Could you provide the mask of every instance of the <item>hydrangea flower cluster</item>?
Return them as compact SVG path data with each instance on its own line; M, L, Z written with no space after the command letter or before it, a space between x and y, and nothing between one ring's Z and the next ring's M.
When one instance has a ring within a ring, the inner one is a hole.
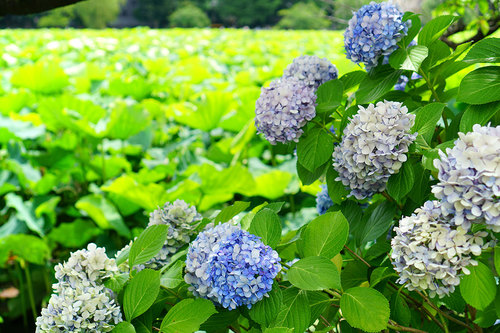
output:
M171 255L176 253L181 247L189 243L191 236L195 233L195 229L202 217L197 211L195 207L189 205L183 200L178 199L172 203L166 202L163 207L155 210L151 213L148 226L163 224L168 226L167 238L162 248L157 255L144 264L133 267L138 271L145 269L143 268L160 269L171 261ZM120 271L127 272L130 270L128 260L120 265ZM116 258L125 250L131 246L132 242L126 246L116 254Z
M326 59L315 56L304 55L294 59L292 63L285 69L283 78L295 77L304 83L305 85L313 87L316 89L322 84L326 82L338 78L338 72L336 66Z
M333 202L330 197L328 191L326 184L322 184L321 187L321 191L317 194L316 201L316 207L319 215L322 215L326 213L329 208L333 206Z
M400 103L396 102L384 101L375 105L371 104L366 108L359 106L358 114L354 115L344 130L341 144L336 147L333 154L333 166L340 176L335 180L342 181L343 185L350 188L350 195L360 200L370 196L385 189L387 181L391 175L397 173L407 158L408 147L415 139L418 133L410 134L410 128L414 125L415 115L408 113L408 109Z
M476 125L473 126L473 131L466 134L459 133L459 139L455 140L453 149L448 148L445 154L440 152L441 159L435 159L434 164L439 171L438 177L439 182L431 188L437 199L441 200L442 213L446 216L450 216L452 224L459 226L467 230L471 228L471 223L481 223L495 232L500 232L500 126L494 127Z
M297 142L303 131L301 128L309 121L315 117L316 94L314 88L306 85L301 81L295 77L277 79L272 82L269 87L262 87L261 94L256 103L256 109L255 124L258 132L264 134L265 138L272 144L276 144L277 142L286 143L292 141Z
M389 2L378 3L373 2L360 8L349 21L348 26L344 34L344 42L347 58L356 63L364 63L367 69L369 69L376 66L380 57L384 55L388 55L397 49L397 43L407 34L409 26L409 22L402 22L403 14L396 6Z
M166 265L170 260L170 256L178 251L179 248L190 242L190 238L194 234L195 229L202 217L197 211L195 207L188 205L185 201L177 199L172 203L168 202L164 204L163 208L158 208L150 214L150 218L148 226L163 224L168 226L167 238L163 247L157 255L147 263L145 265L149 268L157 268Z
M103 248L99 248L94 244L89 244L87 248L72 253L68 261L55 267L58 283L53 285L54 293L50 298L48 306L42 310L41 315L36 321L36 332L110 332L115 325L122 321L122 315L120 311L120 307L116 302L115 295L103 285L105 279L117 273L118 269L114 260L107 257Z
M402 284L408 282L407 286L408 290L428 290L431 297L437 296L442 297L454 291L456 286L460 283L460 273L469 274L468 265L477 265L476 261L472 259L472 255L479 255L488 244L484 244L483 238L488 234L484 230L472 235L460 226L451 225L442 213L440 201L427 201L422 207L417 209L413 215L403 218L399 223L399 227L394 228L396 234L391 243L393 251L391 257L396 270L400 276L398 282Z
M225 308L232 310L244 304L249 308L264 297L272 288L273 280L281 269L280 259L276 251L268 246L263 244L260 238L229 222L215 226L209 224L190 245L187 255L185 281L191 285L190 289L195 296L203 297L209 299Z
M410 79L405 75L401 75L394 87L395 90L404 91L408 82L411 80L416 80L422 78L420 75L414 72L413 72Z

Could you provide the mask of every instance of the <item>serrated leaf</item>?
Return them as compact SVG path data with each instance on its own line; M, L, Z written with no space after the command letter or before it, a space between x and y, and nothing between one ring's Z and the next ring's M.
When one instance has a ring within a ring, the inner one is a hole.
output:
M304 332L309 325L311 315L306 292L293 287L291 287L283 291L283 306L278 314L274 323L274 327L284 327L293 328L295 332Z
M333 138L325 129L319 128L313 128L305 135L301 137L297 145L297 155L299 163L312 173L331 158L333 151Z
M466 267L470 270L470 275L465 275L461 277L460 288L461 295L467 303L479 310L484 310L495 298L497 289L495 279L490 269L486 265L479 261L477 266L470 266Z
M373 241L386 232L392 224L394 216L396 209L395 205L388 201L384 201L384 202L376 207L370 215L366 222L362 234L361 232L360 243L363 244L369 241Z
M264 208L258 212L257 212L250 225L249 232L260 237L263 243L272 247L273 249L279 243L281 236L281 221L277 214L269 208Z
M216 217L214 221L216 223L223 222L221 223L226 222L241 212L245 210L250 206L249 202L236 201L230 206L226 207L223 209L221 211Z
M380 98L392 89L397 82L402 73L402 70L393 70L388 64L387 67L383 67L376 75L367 77L362 81L356 94L356 99L358 104L363 104L371 102Z
M160 287L160 281L159 272L149 269L144 269L136 274L129 284L125 289L123 301L123 305L125 316L129 322L130 321L148 310L155 300L158 294Z
M181 284L184 280L182 275L184 264L185 266L184 262L180 261L176 261L175 263L164 272L162 274L160 278L160 282L161 286L165 287L170 289L175 288Z
M297 173L303 185L309 185L313 183L319 178L322 176L325 170L329 164L329 160L324 164L312 172L311 172L301 165L297 159L296 169L297 167Z
M337 204L340 204L346 199L349 192L346 188L341 181L337 181L338 173L330 164L327 170L326 179L327 183L328 193L332 201Z
M130 323L126 321L125 321L118 323L113 329L111 332L114 333L135 333L136 331L133 325Z
M390 312L389 303L385 297L379 292L374 289L361 287L355 287L345 291L340 300L340 306L343 316L351 326L361 329L367 332L378 332L385 329L387 326Z
M459 18L458 16L446 15L441 16L437 17L426 23L420 32L418 38L418 44L428 46L434 41L438 39L450 25L457 21Z
M427 58L428 54L428 47L421 45L417 45L407 48L409 49L399 48L389 57L389 62L394 69L410 70L418 73L419 68L423 61Z
M357 71L353 71L345 74L339 79L343 84L344 91L347 92L358 85L364 80L367 75L368 74L364 71L359 70Z
M287 273L288 279L293 285L303 290L321 290L333 288L336 289L341 289L340 275L335 265L328 258L317 256L315 257L307 257L298 261L291 266Z
M471 49L467 54L463 60L464 62L469 63L500 63L500 38L486 38L475 43Z
M489 66L476 69L465 76L460 83L457 99L459 101L471 104L479 104L481 105L500 100L500 66Z
M117 274L112 276L105 282L105 286L110 289L117 294L119 294L125 285L129 278L129 274L123 273L125 274Z
M318 87L317 94L317 104L316 109L317 113L328 112L332 112L341 104L343 95L343 85L342 81L338 80L331 80L324 83Z
M430 143L437 123L441 117L445 105L441 103L432 103L426 105L423 107L416 110L415 124L412 128L412 132L417 132L419 136L423 138L426 143Z
M401 202L401 199L407 195L411 190L413 186L415 180L415 176L413 171L413 167L410 160L402 164L402 166L398 173L392 175L389 179L387 185L387 190L390 196L394 198L396 201Z
M328 212L323 215L319 216L309 223L303 233L302 238L304 239L303 246L303 253L305 257L323 256L330 259L332 258L341 251L347 239L349 232L349 225L347 220L341 212Z
M129 263L130 267L134 267L136 265L145 263L156 255L164 245L167 236L168 226L166 225L152 225L144 230L139 236L133 243L130 249L129 254Z
M269 297L265 297L260 301L253 305L249 312L250 317L255 321L261 325L265 327L269 326L275 319L283 304L283 297L282 292L277 282L273 282L273 289L268 293Z
M164 318L161 324L160 331L166 333L190 332L194 332L198 330L201 324L205 322L209 317L217 312L212 302L205 299L198 298L196 299L185 299L176 304L167 314Z
M473 125L478 124L482 126L486 125L491 118L498 112L500 111L500 101L485 104L481 105L470 105L465 111L460 121L460 132L465 133L472 131Z
M390 306L391 318L398 323L405 326L409 326L411 319L411 312L408 305L402 296L400 292L396 292L398 293L394 293L391 299Z

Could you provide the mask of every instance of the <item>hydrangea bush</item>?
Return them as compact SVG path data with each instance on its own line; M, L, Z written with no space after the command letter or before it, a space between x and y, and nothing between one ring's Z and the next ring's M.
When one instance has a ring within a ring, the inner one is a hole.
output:
M295 216L294 201L269 203L237 201L218 210L198 213L197 208L180 199L150 212L150 221L143 231L112 260L103 249L92 245L71 255L67 262L56 267L54 293L37 321L38 332L78 331L159 332L345 332L360 330L368 332L491 332L500 313L499 296L500 248L497 244L500 228L500 66L486 63L498 63L499 38L490 38L451 49L438 38L458 18L443 15L422 26L418 15L400 12L393 3L371 3L355 12L345 33L345 56L363 67L347 74L326 59L310 56L297 57L284 71L283 76L264 86L256 103L255 128L267 142L269 154L284 155L296 162L298 177L307 193L317 193L315 217ZM302 202L314 211L314 199L308 197Z

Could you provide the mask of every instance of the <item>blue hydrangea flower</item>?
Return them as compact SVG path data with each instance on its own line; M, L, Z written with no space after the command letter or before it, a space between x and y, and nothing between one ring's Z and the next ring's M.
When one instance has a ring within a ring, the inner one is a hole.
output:
M472 223L479 223L496 232L500 232L500 126L494 127L476 125L473 126L473 131L466 134L459 133L459 138L454 143L454 148L446 148L446 154L440 151L440 159L434 160L434 165L439 171L438 176L439 182L432 187L432 192L442 203L443 214L451 217L452 224L461 226L466 230L470 229Z
M305 85L313 87L316 89L322 84L326 82L338 78L338 73L337 68L329 61L325 58L321 58L314 56L304 55L294 59L292 64L291 64L285 69L283 77L285 78L294 77L302 81Z
M376 66L380 57L384 55L390 55L397 47L397 43L407 34L409 26L409 22L402 22L403 13L398 10L396 6L389 2L378 3L373 2L360 8L352 17L344 34L344 42L347 58L358 64L363 62L368 70L369 69Z
M462 226L451 225L448 217L443 216L440 201L427 201L422 207L417 209L411 216L401 218L399 226L394 228L396 235L391 241L393 266L400 276L398 283L405 284L409 291L414 290L428 291L431 297L437 296L442 297L454 291L456 286L460 283L460 274L471 274L466 266L478 264L472 257L480 255L483 249L489 247L491 243L484 243L484 239L489 233L482 231L470 235Z
M321 184L321 191L317 194L316 201L316 206L318 213L318 214L322 215L326 213L329 208L333 206L333 202L329 196L327 186L323 184L322 186Z
M370 196L375 193L384 191L387 181L391 175L397 173L407 158L406 154L410 145L416 138L416 133L410 134L410 130L414 123L415 115L408 113L408 109L400 103L386 101L375 104L371 104L366 108L359 106L358 114L354 115L345 129L341 144L336 146L333 155L333 166L340 176L335 180L342 181L343 185L350 189L350 195L360 200Z
M404 75L401 75L398 80L394 87L394 90L404 91L406 86L409 81L408 77Z
M217 226L209 225L190 246L186 262L186 270L185 281L191 285L190 289L194 294L211 300L225 308L232 310L240 306L245 305L249 308L264 297L272 288L273 280L281 269L280 259L276 251L268 246L263 244L259 237L251 234L230 223L226 223Z
M264 134L265 138L272 144L276 144L276 142L287 143L293 141L297 142L303 132L302 127L309 121L315 117L316 96L314 88L294 77L289 77L276 80L272 82L269 87L262 87L261 94L256 103L256 109L255 124L258 132Z

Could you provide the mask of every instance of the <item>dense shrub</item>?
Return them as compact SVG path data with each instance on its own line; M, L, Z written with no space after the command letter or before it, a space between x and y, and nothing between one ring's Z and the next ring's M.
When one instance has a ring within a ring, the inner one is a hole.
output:
M169 17L170 27L191 28L201 28L210 26L210 20L206 14L199 8L192 4L187 3L174 11Z
M287 9L283 9L279 11L279 15L282 16L281 20L277 23L276 27L282 29L324 29L331 26L331 22L326 17L325 11L312 2L302 3L304 2L299 2Z

